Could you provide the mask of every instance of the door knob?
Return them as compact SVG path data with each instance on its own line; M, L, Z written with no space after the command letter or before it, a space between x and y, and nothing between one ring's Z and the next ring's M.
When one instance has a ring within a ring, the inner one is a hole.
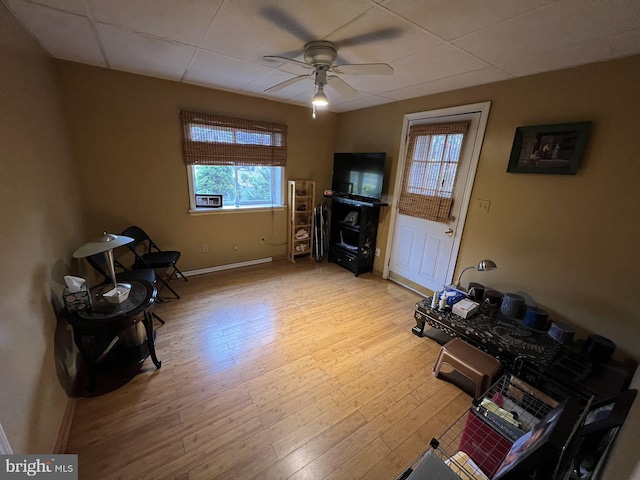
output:
M453 236L454 231L450 228L446 230L445 231L444 233L448 236Z

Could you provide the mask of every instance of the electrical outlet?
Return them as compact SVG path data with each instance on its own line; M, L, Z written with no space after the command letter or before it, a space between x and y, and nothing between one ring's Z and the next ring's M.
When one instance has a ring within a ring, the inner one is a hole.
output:
M233 245L233 249L234 251L238 251L238 247L239 249L238 245Z
M201 244L202 253L208 253L208 245L204 244L202 246Z
M490 206L491 202L488 200L477 199L476 204L476 210L479 212L484 213L488 213L489 211Z
M380 256L380 252L381 253L379 248L376 248L375 251L375 256L378 257Z
M266 241L265 237L261 237L260 242L261 244L265 244L266 242Z

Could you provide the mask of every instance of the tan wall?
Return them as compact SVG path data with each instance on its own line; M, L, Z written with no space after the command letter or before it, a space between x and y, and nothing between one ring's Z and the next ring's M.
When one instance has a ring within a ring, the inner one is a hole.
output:
M286 254L285 246L260 245L261 236L274 245L286 243L286 211L195 216L188 213L189 203L187 177L182 155L182 132L178 112L183 109L284 123L288 125L288 164L286 168L286 179L311 179L317 182L319 193L330 186L331 178L335 114L322 113L313 121L310 109L173 82L65 62L57 62L57 68L72 129L72 137L82 188L82 198L89 225L96 235L105 230L118 233L131 224L140 225L162 248L182 251L180 266L185 270L200 269ZM209 253L202 254L201 244L208 244ZM238 251L233 251L233 245L239 245Z
M391 157L390 174L386 178L387 191L392 197L403 114L487 101L492 102L486 133L471 200L486 199L492 201L488 215L469 209L456 272L482 258L492 258L499 266L498 271L486 273L466 272L465 281L477 281L506 292L524 292L550 312L552 320L569 322L579 329L579 337L584 338L587 331L604 335L617 343L619 350L640 358L640 315L635 300L640 282L640 166L638 158L640 150L640 56L455 91L340 115L336 149L385 150ZM592 120L593 126L584 159L576 176L508 174L506 170L516 126L583 121ZM375 266L381 272L390 219L388 213L383 219L378 240L382 253Z
M80 228L80 202L73 173L70 150L60 101L51 71L51 62L2 5L0 5L0 70L2 74L0 93L0 208L0 263L3 267L0 279L0 420L14 453L48 453L53 451L67 400L64 388L70 388L69 357L73 357L73 344L65 323L57 324L52 303L57 303L63 286L62 276L68 272L71 254L83 237Z

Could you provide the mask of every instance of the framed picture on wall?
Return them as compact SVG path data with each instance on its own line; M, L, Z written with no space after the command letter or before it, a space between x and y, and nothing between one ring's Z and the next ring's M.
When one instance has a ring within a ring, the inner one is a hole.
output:
M516 131L509 162L507 172L515 173L559 174L575 175L582 159L587 139L591 126L591 122L580 122L576 123L518 127Z

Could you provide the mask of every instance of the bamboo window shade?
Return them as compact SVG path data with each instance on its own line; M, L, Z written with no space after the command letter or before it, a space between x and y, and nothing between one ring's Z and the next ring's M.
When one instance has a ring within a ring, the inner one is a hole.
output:
M399 212L406 215L443 223L449 223L451 209L453 205L453 194L457 173L458 162L462 150L464 137L470 123L469 121L444 123L412 125L409 130L407 145L407 152L402 185L399 201Z
M287 156L287 125L211 114L181 111L180 116L183 129L183 139L184 161L186 165L230 165L253 166L286 166Z

